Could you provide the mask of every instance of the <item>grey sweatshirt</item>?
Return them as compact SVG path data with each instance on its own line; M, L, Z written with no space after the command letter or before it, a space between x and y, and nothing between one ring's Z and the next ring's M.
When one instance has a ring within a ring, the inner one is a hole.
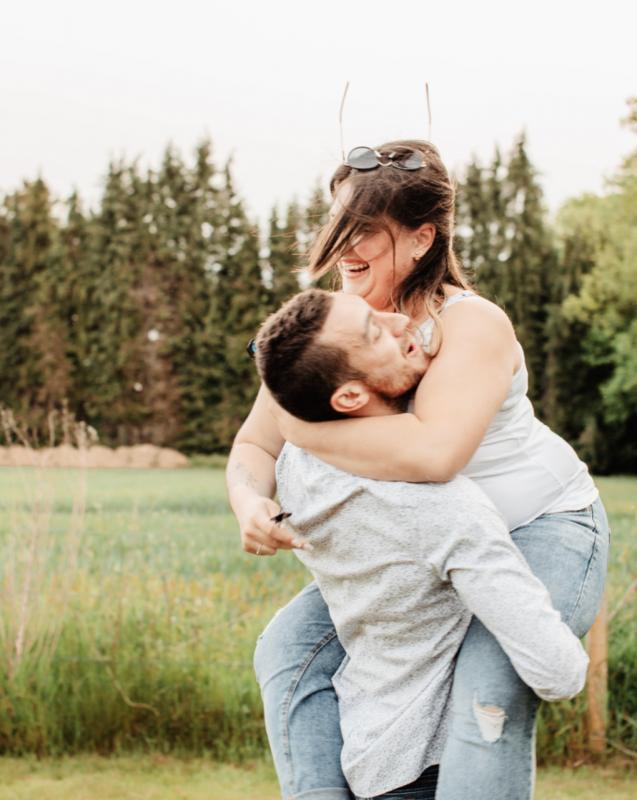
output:
M494 635L522 679L543 699L554 700L575 696L584 686L588 659L580 643L553 608L546 588L531 572L510 537L504 521L486 495L469 479L458 477L446 484L419 484L368 480L336 469L288 443L277 461L278 494L283 509L292 512L291 525L311 542L315 550L295 552L314 574L347 655L333 681L339 700L343 736L342 767L354 793L370 797L415 780L428 766L439 762L446 735L449 695L455 659L473 612Z

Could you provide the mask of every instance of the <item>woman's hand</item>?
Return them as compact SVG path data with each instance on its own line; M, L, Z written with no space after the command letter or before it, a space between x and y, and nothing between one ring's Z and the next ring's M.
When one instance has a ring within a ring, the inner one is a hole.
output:
M244 551L256 555L275 555L278 549L302 549L311 550L313 546L280 523L277 524L276 518L282 513L279 505L272 499L254 494L244 500L237 514L240 530L241 543Z

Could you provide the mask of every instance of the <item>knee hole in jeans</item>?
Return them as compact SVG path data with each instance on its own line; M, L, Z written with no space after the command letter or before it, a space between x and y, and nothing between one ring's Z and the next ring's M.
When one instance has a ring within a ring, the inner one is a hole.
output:
M483 740L489 743L495 743L501 738L507 717L506 712L500 707L493 705L482 704L478 702L477 697L474 697L472 708L474 716L481 734Z

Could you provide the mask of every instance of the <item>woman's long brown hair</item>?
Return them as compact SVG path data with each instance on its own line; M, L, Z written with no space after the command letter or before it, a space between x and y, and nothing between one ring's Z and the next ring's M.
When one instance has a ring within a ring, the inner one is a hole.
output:
M344 164L338 167L329 183L332 195L346 179L352 190L349 200L319 232L310 251L309 273L315 280L332 269L357 240L373 231L384 230L395 244L395 238L388 222L392 221L409 230L415 230L427 222L435 227L434 241L429 249L394 290L391 300L395 309L414 317L422 316L423 311L433 319L437 334L435 338L439 348L440 342L439 310L445 298L444 283L464 289L470 288L469 282L453 249L453 232L455 201L455 190L437 149L427 141L403 140L384 144L376 148L382 154L416 151L423 154L425 165L420 169L408 171L389 166L367 171L358 171Z

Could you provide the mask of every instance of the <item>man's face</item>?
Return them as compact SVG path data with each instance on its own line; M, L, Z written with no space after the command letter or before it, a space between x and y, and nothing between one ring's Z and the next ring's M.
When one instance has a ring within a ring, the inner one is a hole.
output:
M347 353L351 367L366 376L365 382L370 390L382 396L393 398L399 397L415 387L425 373L429 359L410 330L408 317L401 314L376 311L361 297L337 292L333 297L333 303L319 338L324 343L341 347Z

